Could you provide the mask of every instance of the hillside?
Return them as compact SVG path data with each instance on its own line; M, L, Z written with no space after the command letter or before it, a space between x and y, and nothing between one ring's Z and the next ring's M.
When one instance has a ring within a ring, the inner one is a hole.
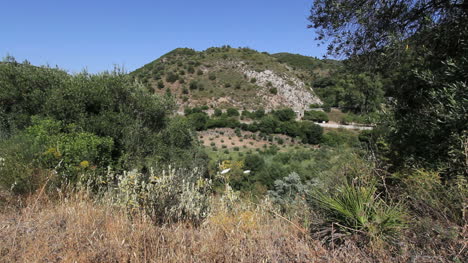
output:
M165 93L171 91L180 106L179 111L186 107L206 105L213 108L225 108L232 107L251 110L263 108L267 110L288 107L299 113L309 108L309 104L322 104L321 100L316 96L310 84L316 76L322 76L337 68L337 63L286 53L282 53L271 55L265 52L261 53L248 48L231 48L227 45L219 48L211 48L200 52L186 48L178 48L164 55L152 62L130 73L135 79L141 81L157 93Z

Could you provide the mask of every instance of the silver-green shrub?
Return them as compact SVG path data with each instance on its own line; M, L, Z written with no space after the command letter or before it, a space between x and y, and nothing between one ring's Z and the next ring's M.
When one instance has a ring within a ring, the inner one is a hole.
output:
M156 174L152 169L148 175L143 174L136 171L125 172L117 177L117 186L114 190L113 198L119 204L127 208L131 213L137 211L143 210L158 223L162 223L184 221L199 222L207 216L209 211L209 194L212 184L211 180L204 178L202 170L197 168L191 169L177 169L169 167L168 169Z

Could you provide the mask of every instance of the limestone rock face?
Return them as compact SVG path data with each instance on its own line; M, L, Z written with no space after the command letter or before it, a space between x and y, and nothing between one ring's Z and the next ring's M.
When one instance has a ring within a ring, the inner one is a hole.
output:
M260 98L258 99L263 99L267 109L268 110L280 107L286 107L291 108L302 118L304 111L308 109L310 104L323 104L321 100L316 96L313 93L312 89L308 88L300 79L293 77L284 75L282 76L270 70L259 72L243 68L243 73L250 79L255 78L258 86L262 88L262 91L258 94ZM269 91L270 88L277 88L277 94L271 94Z

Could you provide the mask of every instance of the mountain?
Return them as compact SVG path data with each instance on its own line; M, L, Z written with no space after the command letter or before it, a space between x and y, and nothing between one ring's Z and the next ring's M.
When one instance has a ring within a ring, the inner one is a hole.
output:
M326 75L335 70L339 67L340 61L325 60L289 53L280 53L271 55L265 52L260 52L247 48L232 48L228 46L210 48L200 52L187 48L178 48L164 55L129 74L136 80L142 82L157 93L171 93L176 99L181 111L186 107L207 105L212 108L225 108L232 107L240 109L254 110L261 108L268 110L287 107L301 113L309 108L310 104L322 104L321 100L314 92L310 84L316 77Z

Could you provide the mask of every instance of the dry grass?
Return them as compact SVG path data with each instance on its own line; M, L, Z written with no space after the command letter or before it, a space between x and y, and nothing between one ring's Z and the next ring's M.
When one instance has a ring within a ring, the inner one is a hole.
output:
M121 209L94 201L84 195L79 194L70 198L31 197L24 201L21 208L5 207L0 215L0 262L389 262L404 261L409 258L392 258L386 253L370 253L356 247L351 243L332 250L323 246L318 240L311 239L309 235L300 230L294 223L272 214L260 207L252 207L230 210L217 208L201 226L196 227L183 223L161 226L154 225L146 216L138 214L130 217Z

